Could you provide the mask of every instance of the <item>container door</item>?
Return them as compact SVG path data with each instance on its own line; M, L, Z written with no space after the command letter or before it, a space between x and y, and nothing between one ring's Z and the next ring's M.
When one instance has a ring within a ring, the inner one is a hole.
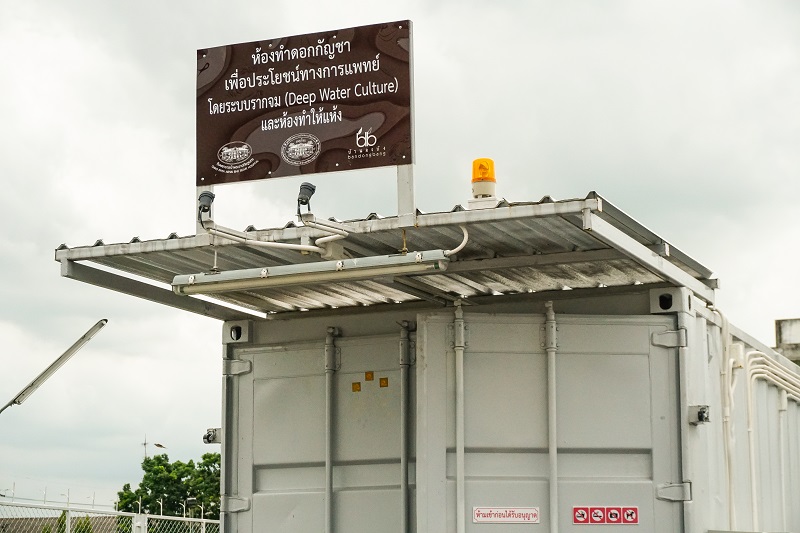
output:
M657 316L558 316L558 349L556 357L557 423L558 517L550 517L547 369L543 316L466 314L466 345L464 360L465 523L467 532L521 532L519 521L535 519L543 532L557 518L560 532L585 532L598 525L605 531L683 532L682 503L658 499L660 485L680 482L680 440L678 431L677 350L651 345L652 334L674 329L673 318ZM456 532L456 410L453 314L430 315L419 320L417 358L418 413L417 428L417 532Z
M230 527L238 533L324 531L325 518L326 382L324 362L325 345L323 337L312 342L241 348L234 351L234 359L251 362L252 371L237 375L230 402L228 431L235 435L227 452L236 458L235 471L229 475L238 498L249 501L249 508L231 515ZM355 338L341 337L336 339L337 365L333 380L333 531L350 533L399 532L402 512L400 490L400 399L399 330L398 334Z

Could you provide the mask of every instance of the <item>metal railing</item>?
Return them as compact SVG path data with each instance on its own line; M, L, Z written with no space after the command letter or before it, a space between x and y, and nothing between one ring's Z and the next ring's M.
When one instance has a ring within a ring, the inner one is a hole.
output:
M83 508L36 504L0 502L0 533L220 533L220 524L218 520L212 520L127 513Z

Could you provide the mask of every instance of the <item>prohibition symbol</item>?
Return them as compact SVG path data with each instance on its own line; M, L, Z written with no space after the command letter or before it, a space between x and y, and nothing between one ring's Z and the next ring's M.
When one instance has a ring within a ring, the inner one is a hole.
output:
M606 507L606 522L610 524L614 524L621 523L622 515L621 508L615 507Z
M573 524L584 524L588 523L589 519L589 508L585 507L573 507Z
M601 524L606 523L605 516L605 509L602 507L596 507L590 508L589 518L590 518L589 522L592 524Z
M622 523L627 524L639 524L638 511L638 507L626 507L622 509Z

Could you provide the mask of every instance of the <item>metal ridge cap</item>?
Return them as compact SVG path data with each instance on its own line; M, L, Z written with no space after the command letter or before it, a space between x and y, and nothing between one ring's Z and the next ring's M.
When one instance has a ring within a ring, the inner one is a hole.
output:
M603 200L599 197L588 197L584 199L577 199L554 202L501 204L497 207L488 209L455 211L435 213L417 213L415 228L454 225L527 218L569 215L579 215L586 209L599 212L603 211ZM76 247L60 246L55 250L55 260L84 260L102 257L143 253L183 250L211 245L214 237L208 234L200 234L192 236L141 241L134 240L126 243L85 245ZM298 239L302 236L313 237L324 232L301 226L288 225L282 228L262 229L249 232L257 239L268 237L268 241L281 242ZM355 234L364 234L401 229L405 227L398 216L383 218L345 221Z
M435 213L417 216L417 227L498 221L523 218L531 218L570 215L579 215L586 209L599 212L604 208L601 199L587 198L588 199L570 200L556 202L521 204L505 204L499 207L488 209L465 210L456 212Z
M55 261L70 260L74 261L121 255L182 250L201 247L211 244L213 237L207 234L201 234L192 236L112 244L78 246L70 248L61 246L55 250Z
M570 215L580 215L585 208L594 211L602 211L602 200L598 198L587 198L555 202L537 203L502 204L498 207L487 209L452 211L429 213L417 212L415 228L450 225L454 225L523 218ZM397 215L383 218L355 220L346 220L341 223L350 227L353 234L365 234L406 228ZM257 230L253 233L258 237L269 235L276 241L298 239L305 230L303 226L298 226L279 229L269 229Z

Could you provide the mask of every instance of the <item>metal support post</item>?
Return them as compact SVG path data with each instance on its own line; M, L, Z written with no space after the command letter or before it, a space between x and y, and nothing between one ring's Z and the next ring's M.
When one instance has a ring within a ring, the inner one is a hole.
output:
M335 344L335 339L340 333L337 327L329 327L326 334L324 360L325 364L326 390L326 402L325 425L326 436L325 453L325 533L333 533L333 414L334 392L334 374L337 369L337 350Z
M401 503L401 520L400 529L401 533L409 533L409 494L408 461L409 450L408 441L409 379L409 369L412 361L411 354L410 337L411 323L404 320L401 324L401 332L399 350L400 378L400 414L401 418L400 435L400 463L401 477L400 481Z
M397 168L397 190L398 212L398 219L401 227L413 227L416 223L416 210L414 190L413 165L399 165Z
M465 335L465 324L462 306L460 300L456 302L454 325L455 376L456 396L455 400L456 458L456 533L464 533L466 529L465 486L465 434L464 419L465 415L464 396L464 369Z
M545 305L546 311L545 334L545 347L548 359L548 378L547 382L548 394L548 444L549 466L549 509L550 533L558 533L558 470L557 411L556 407L557 389L556 357L557 347L557 325L552 301L547 301Z

